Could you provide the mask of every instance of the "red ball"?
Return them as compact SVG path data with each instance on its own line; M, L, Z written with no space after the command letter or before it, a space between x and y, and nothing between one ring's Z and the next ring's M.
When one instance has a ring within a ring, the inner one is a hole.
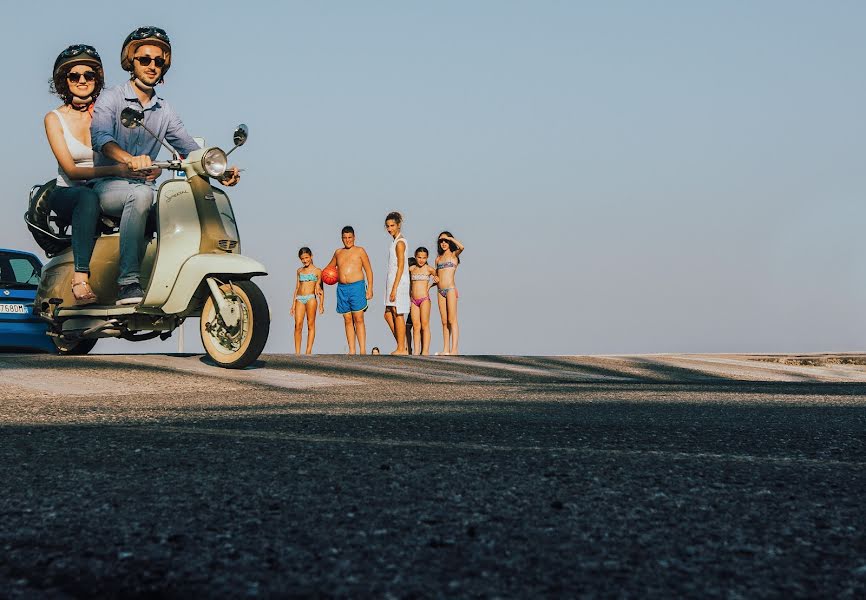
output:
M325 284L332 285L338 282L338 272L336 267L327 267L322 270L322 280Z

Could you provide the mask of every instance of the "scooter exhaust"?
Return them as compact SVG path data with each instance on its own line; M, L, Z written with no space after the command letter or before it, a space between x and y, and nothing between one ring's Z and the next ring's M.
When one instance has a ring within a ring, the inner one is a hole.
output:
M120 326L120 322L116 319L110 319L99 325L90 328L75 336L77 338L83 338L103 331L115 327ZM113 337L119 337L122 333L119 330L115 333L106 333Z

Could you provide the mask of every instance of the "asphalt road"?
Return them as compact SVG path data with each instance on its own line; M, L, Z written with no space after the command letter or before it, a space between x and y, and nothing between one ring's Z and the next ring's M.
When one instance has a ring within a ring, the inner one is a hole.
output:
M210 366L198 356L135 355L68 358L0 354L0 598L140 597L376 597L395 598L662 597L739 598L794 597L865 598L866 590L866 356L441 357L435 358L266 356L256 368L235 373Z

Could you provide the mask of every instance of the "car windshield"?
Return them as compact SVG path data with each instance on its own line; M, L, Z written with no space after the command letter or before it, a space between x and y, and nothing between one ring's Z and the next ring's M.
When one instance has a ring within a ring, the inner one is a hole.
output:
M39 286L41 271L41 265L35 257L25 254L0 251L0 288L25 289L35 289Z

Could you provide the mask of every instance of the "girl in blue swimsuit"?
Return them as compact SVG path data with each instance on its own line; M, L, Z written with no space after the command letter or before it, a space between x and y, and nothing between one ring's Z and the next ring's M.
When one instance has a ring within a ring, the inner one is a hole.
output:
M306 354L311 354L315 337L316 308L320 314L324 312L324 297L321 282L321 269L315 267L311 250L307 247L302 247L298 254L302 267L297 270L297 282L292 301L291 314L294 318L294 338L296 354L300 354L304 319L306 315L308 333L307 337Z
M460 261L459 256L464 249L464 245L453 237L450 232L444 231L438 235L437 244L437 255L435 266L439 290L437 298L443 331L443 350L439 355L450 355L459 353L458 345L459 337L458 314L458 294L455 282L455 273Z

